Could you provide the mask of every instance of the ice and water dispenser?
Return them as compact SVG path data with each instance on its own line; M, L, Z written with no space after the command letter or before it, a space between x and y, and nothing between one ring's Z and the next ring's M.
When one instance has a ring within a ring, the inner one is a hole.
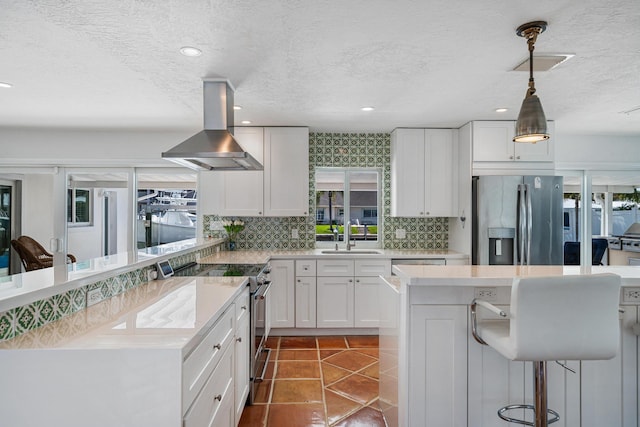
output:
M489 252L489 265L514 265L514 251L515 229L506 227L494 228L488 228Z

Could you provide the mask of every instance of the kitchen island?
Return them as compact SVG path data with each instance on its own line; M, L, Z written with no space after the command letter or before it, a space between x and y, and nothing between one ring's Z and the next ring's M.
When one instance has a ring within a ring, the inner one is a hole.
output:
M397 265L392 268L396 276L382 281L380 302L383 310L380 331L380 399L389 426L492 426L501 425L495 411L503 405L532 402L532 368L530 362L513 362L505 359L492 349L475 342L470 333L468 306L477 295L508 310L511 283L514 277L580 275L581 267L545 266L431 266ZM592 267L591 273L614 273L622 276L621 352L616 358L606 361L568 361L567 365L575 370L575 374L555 364L549 364L549 407L561 413L561 419L553 426L638 426L638 327L639 313L634 291L640 284L640 270L636 267L603 267Z
M245 366L248 372L249 352L235 352L235 346L250 340L245 331L235 327L248 317L249 290L247 277L184 277L149 282L0 344L0 411L4 425L21 426L49 425L82 426L173 426L227 425L234 424L235 399L242 408L248 392L248 376L242 381L236 381L235 366Z

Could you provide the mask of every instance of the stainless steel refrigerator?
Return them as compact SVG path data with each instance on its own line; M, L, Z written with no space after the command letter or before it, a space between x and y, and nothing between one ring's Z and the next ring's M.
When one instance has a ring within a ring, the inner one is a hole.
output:
M551 176L473 176L472 259L473 265L563 265L563 177Z

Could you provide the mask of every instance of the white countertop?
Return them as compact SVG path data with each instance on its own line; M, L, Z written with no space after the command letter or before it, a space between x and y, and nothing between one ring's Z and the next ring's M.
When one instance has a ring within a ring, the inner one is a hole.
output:
M201 332L211 326L248 284L247 277L183 277L149 282L73 314L7 341L0 343L0 349L75 349L131 349L142 348L165 349L181 349L185 356L199 341Z
M550 276L585 274L612 273L621 275L623 286L640 286L640 267L628 266L592 266L590 272L581 273L581 268L577 266L485 266L465 265L445 266L403 265L393 265L393 273L403 279L409 286L511 286L513 277Z
M191 239L140 250L136 253L122 253L78 262L73 264L61 265L10 276L0 277L0 313L24 305L30 304L36 301L47 298L114 276L123 272L130 271L153 264L158 261L180 253L206 247L223 241L223 239L212 239L204 240Z
M256 264L265 263L271 259L301 259L316 258L320 257L325 258L350 258L385 259L389 258L398 259L430 258L435 259L461 259L468 260L468 255L448 250L400 250L378 249L365 249L378 252L370 254L357 253L359 249L354 249L352 253L325 253L331 252L331 248L319 248L321 249L299 250L291 250L287 251L281 250L247 251L222 251L207 257L201 259L197 262L204 264L212 264L216 263L229 264ZM341 245L340 249L344 249Z

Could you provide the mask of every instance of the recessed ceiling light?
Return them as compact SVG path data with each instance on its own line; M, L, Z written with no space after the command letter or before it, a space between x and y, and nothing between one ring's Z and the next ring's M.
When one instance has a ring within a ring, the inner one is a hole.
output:
M239 105L234 105L233 108L235 110L241 110L243 107Z
M247 120L244 120L240 123L245 124L251 124L251 121Z
M183 46L185 47L180 48L180 53L185 56L191 57L195 57L199 56L203 53L200 49L193 47L187 46Z
M3 88L11 88L12 86L12 84L5 82L0 82L0 87Z
M361 108L362 111L372 111L376 108L370 106L366 106Z
M497 108L496 107L495 112L499 113L503 113L508 111L508 109L506 108Z

